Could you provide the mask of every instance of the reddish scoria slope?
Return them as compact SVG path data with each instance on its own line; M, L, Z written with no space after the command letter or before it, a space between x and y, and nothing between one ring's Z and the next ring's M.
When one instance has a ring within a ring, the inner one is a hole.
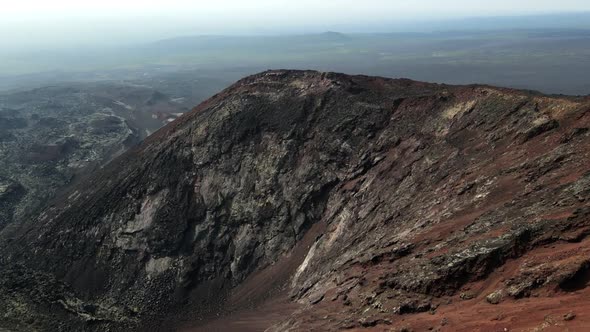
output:
M590 327L588 279L590 264L590 100L581 98L549 97L534 93L480 86L457 87L371 77L296 71L271 71L244 79L148 139L139 149L129 152L18 232L3 234L0 283L0 313L9 328L104 330L186 327L191 330L280 331L381 330L505 331L580 330Z

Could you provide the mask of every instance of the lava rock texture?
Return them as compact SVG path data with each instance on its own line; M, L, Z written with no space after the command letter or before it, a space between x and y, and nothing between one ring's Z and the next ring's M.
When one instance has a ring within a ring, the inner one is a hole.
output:
M15 330L48 330L57 331L197 328L231 308L260 308L269 298L284 297L298 306L264 328L279 331L335 330L344 329L468 330L491 327L529 328L549 322L532 316L509 319L495 311L504 308L507 316L525 300L530 309L548 299L584 294L590 274L590 102L589 98L553 97L528 92L482 86L450 86L381 78L306 71L269 71L241 80L151 136L63 196L33 220L16 229L6 229L0 237L0 327ZM267 275L277 276L270 285L247 288ZM493 317L482 322L469 317L470 308L482 307L477 317ZM550 324L584 324L584 316ZM576 308L556 308L556 318Z
M129 147L137 144L144 138L189 109L172 101L169 97L151 88L132 84L101 83L87 84L81 83L76 87L61 85L0 94L0 229L33 217L41 211L47 202L66 187L126 151Z

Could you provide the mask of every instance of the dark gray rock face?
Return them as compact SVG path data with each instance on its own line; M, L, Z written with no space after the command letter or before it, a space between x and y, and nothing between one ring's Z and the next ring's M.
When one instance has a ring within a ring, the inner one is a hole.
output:
M25 194L25 190L20 183L15 182L9 179L4 178L0 178L0 220L4 221L7 223L12 222L13 220L15 206Z
M269 73L246 80L200 107L191 114L151 137L140 147L116 160L93 179L72 191L58 206L47 210L36 222L44 225L44 234L25 245L43 259L35 263L37 269L50 272L55 279L68 284L78 296L70 302L89 301L98 308L95 314L100 315L115 303L121 311L133 310L143 314L160 310L162 305L186 297L189 290L201 283L221 278L235 285L253 271L275 261L292 247L310 225L320 219L330 191L342 176L367 162L363 147L369 139L365 132L352 136L350 143L342 140L342 131L352 132L360 125L378 130L383 124L386 111L374 112L371 105L356 105L351 109L346 102L325 94L338 82L314 73ZM35 258L25 249L16 251L11 259L21 261ZM345 114L324 114L323 109L341 107ZM117 321L119 316L112 317L105 313L105 320ZM349 117L348 123L341 124L341 115ZM294 75L283 82L283 75ZM62 233L57 237L49 234Z
M556 130L570 130L563 114L583 115L584 101L552 99L527 93L484 87L454 87L369 77L298 71L271 71L243 79L153 135L65 194L30 223L0 234L0 325L15 329L62 330L122 330L157 325L161 319L190 307L203 315L218 311L228 293L252 274L278 262L293 249L315 223L326 225L286 286L292 298L310 307L323 305L332 297L336 313L344 309L350 317L361 318L366 301L378 312L389 305L395 314L429 311L438 305L435 298L450 294L474 278L482 278L505 261L504 257L515 257L527 251L557 220L521 225L518 219L549 212L543 202L555 193L533 189L529 185L565 164L580 165L588 156L575 155L576 146L553 147L545 159L524 157L510 144L536 144ZM526 173L522 190L534 190L526 196L508 183ZM305 321L306 312L281 326L285 330ZM567 189L584 197L588 192L580 186ZM516 156L508 161L497 159L513 150ZM390 319L372 317L370 327ZM484 236L498 227L501 236ZM559 125L543 125L554 119ZM574 139L588 140L585 134ZM470 216L467 223L460 213ZM497 198L502 190L507 197Z

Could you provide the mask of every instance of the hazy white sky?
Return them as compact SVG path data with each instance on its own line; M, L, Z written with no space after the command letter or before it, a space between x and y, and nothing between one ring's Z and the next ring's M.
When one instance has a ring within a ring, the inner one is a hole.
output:
M12 20L16 19L82 17L109 17L175 14L216 15L221 19L238 15L251 14L261 18L271 13L289 20L305 19L307 15L320 12L329 17L345 17L362 14L381 18L390 15L403 13L415 16L464 15L488 15L513 13L590 10L590 0L491 0L487 1L467 0L298 0L147 0L140 1L120 0L99 0L95 1L81 0L0 0L1 9L0 18Z
M180 35L197 34L245 34L254 32L267 33L290 31L320 30L326 28L379 23L393 23L416 19L423 20L454 17L522 14L533 13L590 11L590 0L490 0L486 1L470 0L231 0L139 0L0 0L0 42L5 48L45 44L112 42L130 40L150 40Z

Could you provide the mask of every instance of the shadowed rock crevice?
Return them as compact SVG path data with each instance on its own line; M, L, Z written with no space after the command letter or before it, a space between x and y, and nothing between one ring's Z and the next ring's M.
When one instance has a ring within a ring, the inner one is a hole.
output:
M578 291L587 287L590 282L590 262L585 262L572 275L565 278L559 283L559 287L565 291L570 292Z

